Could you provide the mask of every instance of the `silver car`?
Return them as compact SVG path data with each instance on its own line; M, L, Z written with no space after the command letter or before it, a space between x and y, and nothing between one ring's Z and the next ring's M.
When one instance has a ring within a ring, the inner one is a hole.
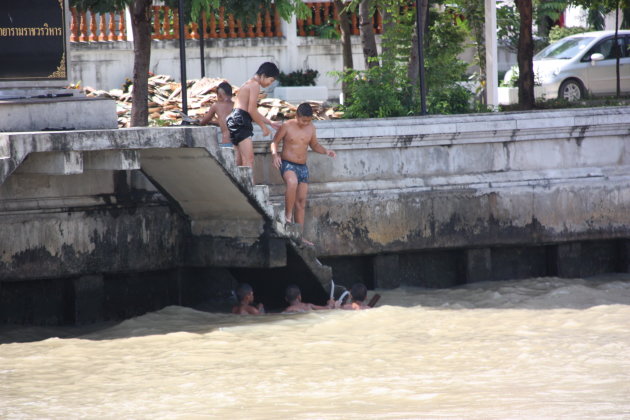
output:
M534 56L535 84L542 86L537 90L537 96L546 99L564 98L569 101L579 100L587 95L612 95L616 93L616 59L614 45L614 31L600 31L580 34L566 37L548 46ZM620 48L620 87L622 93L630 93L630 30L619 30L618 35L618 44ZM507 82L513 78L514 67L506 73L504 80Z

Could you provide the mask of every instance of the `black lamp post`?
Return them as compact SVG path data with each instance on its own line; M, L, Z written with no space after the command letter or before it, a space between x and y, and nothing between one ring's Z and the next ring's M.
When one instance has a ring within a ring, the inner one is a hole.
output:
M205 77L205 66L204 43L204 18L203 11L200 15L199 20L199 26L200 48L200 56L201 74L201 78Z
M424 9L425 2L421 0L416 0L417 30L418 49L419 71L419 78L421 102L421 115L427 115L426 100L426 88L425 77L424 54L423 48L424 40L424 25L425 21L424 16L425 7Z
M179 32L180 63L181 94L182 96L182 112L187 115L188 110L187 95L187 81L186 64L185 41L184 18L184 0L179 0L178 8Z

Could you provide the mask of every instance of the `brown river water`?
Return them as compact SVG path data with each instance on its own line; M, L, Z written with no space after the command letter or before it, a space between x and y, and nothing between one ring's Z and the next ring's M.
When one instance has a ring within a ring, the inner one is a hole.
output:
M365 311L323 311L301 314L271 314L259 317L211 313L173 306L116 324L103 324L89 329L0 327L0 419L58 419L77 418L100 419L630 419L630 274L584 279L543 278L514 281L480 283L453 289L430 290L415 288L378 291L382 296L377 308Z

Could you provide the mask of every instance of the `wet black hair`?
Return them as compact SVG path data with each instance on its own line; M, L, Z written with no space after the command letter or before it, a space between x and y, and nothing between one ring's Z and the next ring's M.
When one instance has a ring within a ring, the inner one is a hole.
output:
M279 74L279 70L277 66L273 63L269 62L264 62L266 63L261 64L256 74L260 76L263 76L277 78Z
M253 292L253 288L247 283L242 283L237 287L236 292L239 302L240 302L248 295L252 292Z
M367 287L362 283L355 283L352 287L350 292L352 297L352 300L360 302L364 301L367 295Z
M230 83L223 81L225 82L223 82L219 84L217 89L221 89L227 96L231 97L233 96L232 87Z
M313 111L311 105L307 103L302 103L297 107L297 112L298 116L301 116L312 117L313 113Z
M285 294L285 298L289 303L292 302L300 296L301 294L300 288L296 285L288 285L286 289Z

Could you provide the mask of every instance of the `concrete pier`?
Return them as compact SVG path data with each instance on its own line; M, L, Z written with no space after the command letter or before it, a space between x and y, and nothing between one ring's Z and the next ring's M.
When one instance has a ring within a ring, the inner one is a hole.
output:
M325 300L324 286L330 282L331 270L296 244L296 233L277 220L275 209L269 201L267 185L253 186L250 168L235 167L233 150L218 147L216 127L174 127L170 128L57 132L10 133L0 134L0 320L7 322L79 323L130 316L170 304L199 304L212 298L227 297L240 279L227 270L236 268L290 270L295 273L295 281L311 289L314 299Z
M315 154L309 157L311 177L304 235L317 244L313 250L296 245L299 234L282 223L284 186L268 152L269 139L255 137L256 157L254 183L249 169L236 167L232 150L218 147L215 127L193 127L0 134L0 321L26 323L83 323L101 319L121 319L172 304L192 306L227 296L238 281L251 281L258 297L270 307L282 305L282 289L289 283L299 283L307 300L322 302L331 276L341 286L360 281L371 287L393 288L401 286L448 287L470 282L542 276L582 277L605 272L628 271L630 264L630 108L598 108L570 110L366 120L316 122L320 142L339 153L336 160Z

